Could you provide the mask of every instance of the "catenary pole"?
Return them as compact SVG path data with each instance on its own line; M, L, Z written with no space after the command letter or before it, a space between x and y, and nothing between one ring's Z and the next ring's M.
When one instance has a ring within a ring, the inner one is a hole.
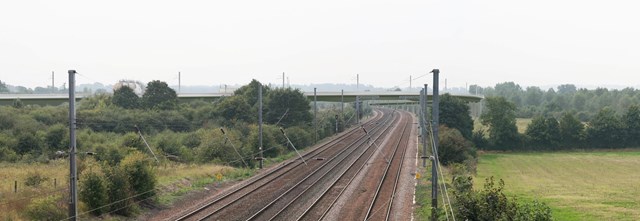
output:
M263 105L262 100L263 102L262 95L262 85L260 82L258 91L259 101L259 114L258 112L259 120L259 149L260 155L259 164L259 168L262 169L263 167L263 130L262 126L263 122L262 115L263 109Z
M77 203L78 198L77 193L77 182L76 151L76 121L75 98L75 78L76 70L68 70L69 78L69 117L70 139L69 162L70 160L70 179L69 186L70 184L69 193L69 219L73 221L77 220Z

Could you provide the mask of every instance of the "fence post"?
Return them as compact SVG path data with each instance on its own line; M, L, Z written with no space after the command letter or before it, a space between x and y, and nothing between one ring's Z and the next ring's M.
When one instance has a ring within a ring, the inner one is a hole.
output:
M17 181L14 181L14 193L17 193Z

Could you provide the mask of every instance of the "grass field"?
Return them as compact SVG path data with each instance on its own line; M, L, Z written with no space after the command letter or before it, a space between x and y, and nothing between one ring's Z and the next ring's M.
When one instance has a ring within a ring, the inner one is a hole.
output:
M640 220L640 151L603 151L597 152L532 153L485 153L480 156L475 184L477 188L481 188L485 178L492 176L505 181L506 192L522 199L531 200L535 198L540 199L551 207L557 220Z

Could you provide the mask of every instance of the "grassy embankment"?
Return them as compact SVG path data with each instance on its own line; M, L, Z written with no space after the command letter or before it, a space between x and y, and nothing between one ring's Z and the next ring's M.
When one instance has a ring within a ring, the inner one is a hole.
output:
M0 163L0 212L0 220L21 220L26 218L21 214L33 199L44 197L48 195L68 195L68 161L62 160L57 160L46 164ZM169 205L191 190L200 189L212 183L221 183L236 180L243 179L253 174L254 170L235 168L211 164L200 165L168 164L169 165L157 167L156 171L158 182L159 195L158 202L164 205ZM38 174L46 179L38 186L33 187L24 185L26 178ZM14 186L16 180L18 183L18 191L14 194ZM57 183L54 189L54 178ZM80 205L81 213L84 207Z
M537 198L547 203L552 208L554 216L557 220L636 220L640 219L640 171L640 151L596 151L592 152L523 153L490 153L481 155L475 182L476 188L482 188L483 180L491 176L505 181L506 192L521 199L531 200Z

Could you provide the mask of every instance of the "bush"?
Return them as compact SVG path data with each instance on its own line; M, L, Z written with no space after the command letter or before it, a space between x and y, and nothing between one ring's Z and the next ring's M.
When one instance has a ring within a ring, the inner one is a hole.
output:
M27 186L37 187L41 184L49 179L49 178L41 174L41 173L37 171L35 172L30 172L27 177L24 184Z
M63 199L61 195L54 195L43 198L34 199L25 210L25 215L31 220L53 220L57 221L59 220L63 220L67 218L67 210L66 206L67 202Z
M142 153L136 151L124 158L120 164L120 168L127 176L131 189L136 196L135 199L138 200L147 200L155 195L156 179L155 174L151 165L148 157Z
M124 216L131 216L137 212L137 208L132 198L130 198L133 194L131 190L127 175L120 167L109 167L105 171L107 178L107 185L108 201L114 203L109 206L109 210L113 213Z
M445 126L440 126L439 141L438 153L440 162L445 165L449 165L452 163L462 163L467 160L471 160L476 158L476 151L471 142L465 139L461 133L456 129L449 128Z
M82 174L80 181L80 187L79 196L80 200L87 205L93 215L100 215L106 211L106 207L102 207L108 203L107 188L107 183L105 179L104 174L95 168L92 168Z

